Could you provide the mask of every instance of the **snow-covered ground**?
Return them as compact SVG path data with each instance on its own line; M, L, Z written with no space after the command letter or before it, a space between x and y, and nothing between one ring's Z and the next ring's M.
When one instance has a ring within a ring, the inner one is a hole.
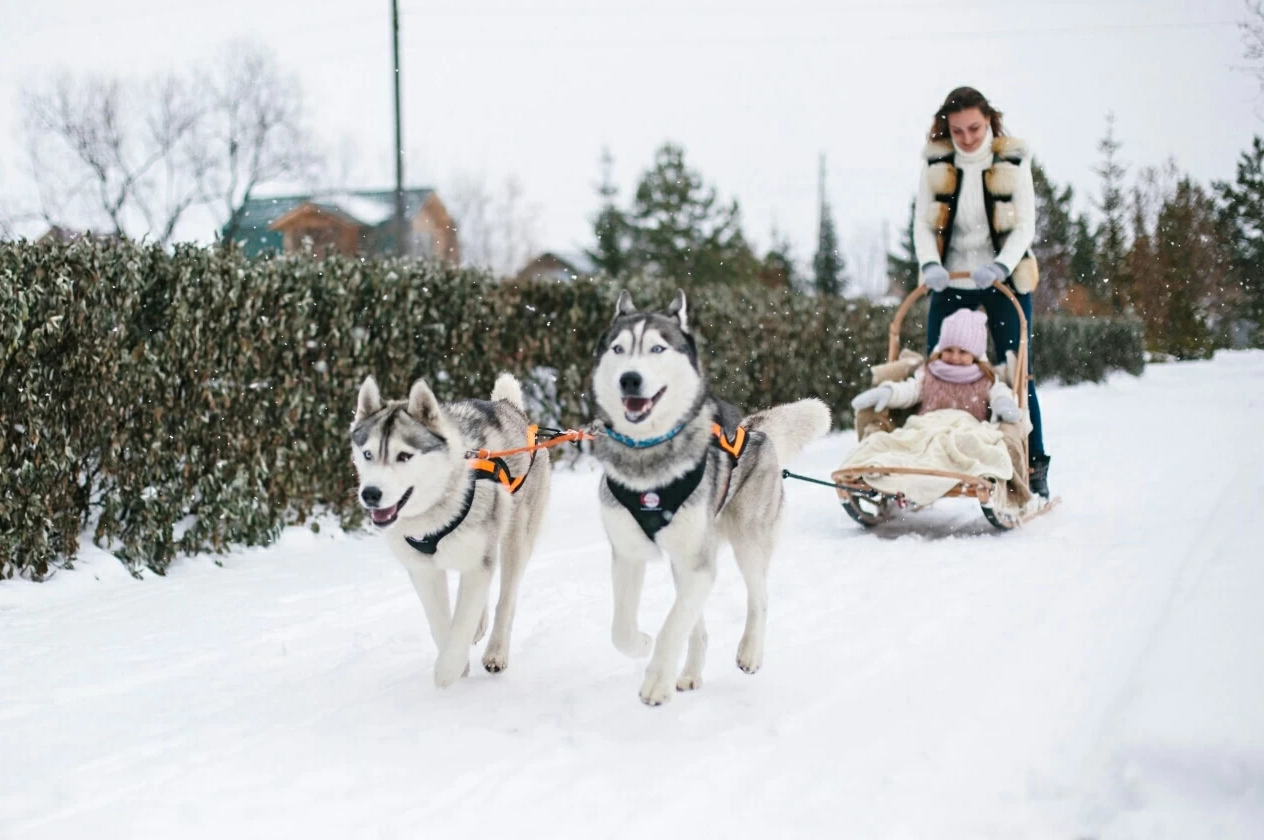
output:
M653 710L637 701L641 669L610 646L608 552L596 514L594 472L559 473L545 536L526 577L509 672L475 675L442 694L431 686L434 652L410 582L375 538L292 530L273 549L180 560L166 577L135 581L100 551L46 584L0 584L0 838L421 838L506 837L1203 838L1264 838L1264 352L1223 354L1213 362L1153 366L1141 377L1047 391L1043 396L1059 509L1020 532L995 534L969 502L945 502L902 523L866 533L846 519L828 489L790 482L788 523L774 562L767 666L752 678L732 664L745 610L741 579L727 557L707 610L712 650L702 689ZM814 444L793 467L826 475L854 441L845 433ZM659 564L648 576L643 624L656 629L672 594L667 568Z

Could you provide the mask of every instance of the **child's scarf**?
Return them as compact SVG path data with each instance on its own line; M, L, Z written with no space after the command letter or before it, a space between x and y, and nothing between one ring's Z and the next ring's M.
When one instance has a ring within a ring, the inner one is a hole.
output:
M952 384L967 384L972 383L983 377L984 373L982 369L977 363L968 365L952 365L939 358L930 362L928 366L930 373L938 379Z

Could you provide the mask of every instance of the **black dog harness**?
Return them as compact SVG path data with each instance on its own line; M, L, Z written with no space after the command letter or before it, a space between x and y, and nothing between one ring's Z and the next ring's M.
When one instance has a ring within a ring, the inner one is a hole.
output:
M476 472L473 480L469 484L461 510L453 520L438 530L419 538L406 536L405 541L413 548L424 555L431 556L436 553L440 541L460 526L471 510L475 494L476 482L481 478L494 479L490 473L482 472Z
M647 537L653 541L658 531L670 524L676 513L701 483L707 464L708 456L704 455L697 465L679 478L664 486L648 491L637 491L620 484L610 477L606 477L607 486L616 500L628 510ZM744 427L738 426L732 441L726 437L720 425L716 422L713 426L714 444L730 456L734 469L747 443L747 434ZM728 486L727 481L716 516L727 502Z

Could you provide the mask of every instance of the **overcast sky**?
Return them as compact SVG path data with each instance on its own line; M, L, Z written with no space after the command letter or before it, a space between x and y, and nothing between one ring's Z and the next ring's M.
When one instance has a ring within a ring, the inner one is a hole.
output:
M657 145L669 138L684 145L690 162L725 195L739 198L748 235L763 247L774 224L790 238L801 261L810 260L815 234L818 154L828 155L828 194L852 260L888 219L897 235L918 177L918 157L930 116L949 88L976 85L1005 113L1009 131L1028 140L1054 179L1074 182L1083 202L1095 184L1092 168L1108 110L1116 113L1124 160L1135 165L1158 164L1170 156L1201 181L1231 176L1237 155L1261 128L1254 80L1237 70L1243 50L1234 23L1245 15L1240 0L1100 0L989 0L862 2L658 0L446 0L401 0L406 139L410 184L442 186L461 174L519 178L527 199L538 206L538 245L567 250L587 244L601 149L609 146L625 196ZM329 146L354 149L356 187L391 185L390 4L292 0L220 0L213 4L147 0L0 0L0 194L9 206L25 201L25 181L18 137L17 92L23 81L57 70L135 76L209 57L229 38L251 35L275 49L283 64L302 73L314 125ZM189 235L211 235L203 223Z

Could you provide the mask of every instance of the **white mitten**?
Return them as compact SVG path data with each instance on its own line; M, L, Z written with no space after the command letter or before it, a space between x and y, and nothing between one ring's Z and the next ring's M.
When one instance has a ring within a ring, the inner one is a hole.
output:
M867 390L856 396L851 403L854 410L870 408L880 412L884 410L893 394L893 390L888 384L883 384Z
M1020 421L1022 417L1022 413L1020 408L1012 397L1008 395L998 395L992 401L991 407L993 412L1002 422L1011 423L1016 423Z

